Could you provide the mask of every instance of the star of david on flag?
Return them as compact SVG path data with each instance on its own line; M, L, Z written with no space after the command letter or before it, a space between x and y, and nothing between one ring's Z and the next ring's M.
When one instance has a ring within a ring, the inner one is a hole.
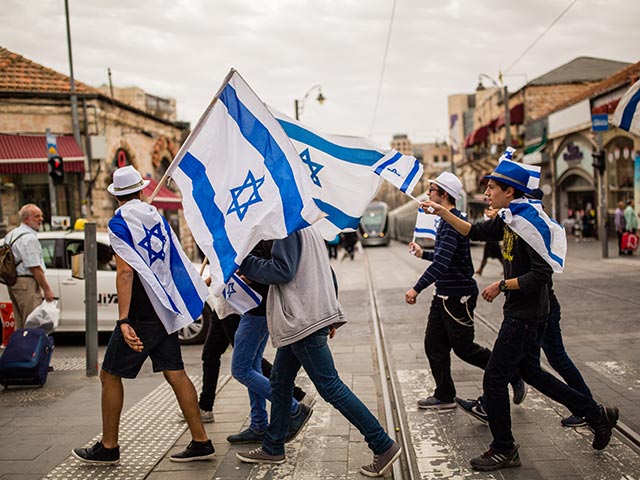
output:
M303 163L281 127L262 102L235 70L231 70L213 101L199 120L167 171L182 191L185 218L200 248L210 260L211 287L216 295L220 295L242 261L260 240L284 238L294 231L305 228L324 216L312 200L313 184Z
M324 166L319 163L314 162L311 160L311 156L308 148L300 153L300 157L305 165L307 165L310 171L310 177L314 184L319 187L323 187L317 175Z
M243 314L259 306L262 300L262 296L256 292L237 275L233 273L223 292L224 297L233 308L241 314Z
M179 240L164 217L160 215L155 207L137 200L130 200L118 209L108 225L111 245L116 253L136 271L152 304L155 311L169 335L191 323L202 314L204 303L209 291L194 265L190 262L180 245Z
M428 213L419 207L414 232L414 238L427 238L435 240L440 221L440 216Z

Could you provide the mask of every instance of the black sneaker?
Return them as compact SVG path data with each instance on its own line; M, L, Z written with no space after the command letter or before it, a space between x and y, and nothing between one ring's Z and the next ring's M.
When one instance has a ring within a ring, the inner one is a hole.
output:
M262 443L266 432L256 432L250 428L247 429L237 434L231 435L227 437L227 442L234 444Z
M513 393L513 398L512 400L515 405L519 405L523 403L526 398L528 389L527 385L521 378L519 381L512 385Z
M277 464L281 464L285 462L285 455L271 455L263 451L261 447L247 452L237 452L236 457L240 460L245 463L256 463Z
M619 417L619 411L617 407L605 407L600 405L596 414L594 417L587 420L588 424L594 435L592 446L595 450L602 450L609 444L613 428L614 428Z
M84 463L107 465L114 465L119 463L120 457L119 447L109 448L104 447L101 441L97 441L93 446L86 448L77 448L72 450L72 456Z
M303 403L299 403L298 411L292 416L288 432L284 443L288 443L294 440L306 424L314 410Z
M563 418L561 421L562 426L567 427L579 427L587 425L587 424L586 420L582 417L575 415L570 415L570 416Z
M215 450L211 440L200 442L194 441L192 440L187 446L185 450L170 456L170 461L183 463L187 462L205 460L209 460L213 458L215 453Z
M479 457L471 458L470 463L473 468L480 471L492 471L504 468L519 467L521 464L518 451L518 445L515 445L511 451L507 453L499 453L490 449Z
M484 424L488 424L488 416L479 400L466 400L456 397L455 401L459 408L460 408L466 413L472 416Z

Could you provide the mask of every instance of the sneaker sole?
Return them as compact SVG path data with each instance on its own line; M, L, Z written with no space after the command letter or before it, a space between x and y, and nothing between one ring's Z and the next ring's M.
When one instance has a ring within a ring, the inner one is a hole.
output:
M282 464L284 463L286 459L284 458L279 460L259 459L252 458L243 456L238 452L237 454L236 452L236 457L240 460L245 463L259 464L263 463L264 464Z
M236 445L255 444L260 444L264 441L264 437L260 439L251 440L233 441L231 441L227 438L226 442L232 445Z
M507 462L509 463L504 463L492 466L477 466L471 465L474 470L486 472L487 471L494 471L505 468L513 468L521 466L521 462L518 458L518 460Z
M458 404L458 408L467 414L471 416L485 425L488 424L488 420L485 418L480 416L474 412L472 411L467 410L461 406L459 405Z
M443 403L445 404L431 405L424 406L417 404L419 405L417 405L419 409L430 410L451 410L456 408L458 406L454 403L451 404L447 403Z
M208 455L195 457L181 458L170 457L169 460L173 462L180 463L185 463L195 461L204 461L213 459L215 455L215 452L212 453Z
M293 436L285 441L285 444L288 443L292 442L300 433L305 427L313 413L313 409L310 409L308 414L303 423Z
M361 466L360 471L363 475L374 478L382 476L393 464L400 456L402 453L402 447L396 453L384 467L378 472L371 472L364 470Z
M562 421L561 420L561 424L563 427L570 428L577 428L582 427L587 425L587 422L585 421L581 423L571 423L573 424L562 423Z
M97 465L115 465L119 464L120 460L121 459L110 461L89 460L80 456L74 451L72 449L71 455L75 458L81 462L88 464Z

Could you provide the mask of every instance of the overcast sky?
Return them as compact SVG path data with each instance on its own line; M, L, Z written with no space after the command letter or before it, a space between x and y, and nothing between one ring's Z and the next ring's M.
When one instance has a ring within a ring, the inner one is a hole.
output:
M394 133L407 133L414 142L446 138L448 126L447 95L474 91L481 71L497 79L499 70L506 70L526 48L572 1L566 0L397 0L377 115L374 113L393 0L141 0L69 0L75 78L96 87L107 82L107 67L111 68L114 86L137 86L154 95L174 97L177 101L179 119L195 123L231 67L236 68L263 101L292 116L294 99L301 99L312 86L320 83L326 102L320 107L313 94L306 102L302 122L327 133L367 136L386 146ZM507 73L520 75L503 77L511 90L536 77L581 55L631 62L640 61L640 0L578 0L563 18ZM69 74L63 0L1 0L0 45L57 71Z

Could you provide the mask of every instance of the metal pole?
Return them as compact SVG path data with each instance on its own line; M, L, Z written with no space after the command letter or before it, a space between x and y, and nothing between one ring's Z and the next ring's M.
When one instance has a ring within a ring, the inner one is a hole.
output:
M57 208L57 194L55 185L54 185L52 177L48 175L49 196L51 216L58 215ZM51 134L50 128L46 128L46 138L49 138ZM48 151L47 153L48 157L50 156Z
M70 88L71 96L70 94L73 128L73 134L78 146L81 146L80 131L79 127L78 114L77 98L75 90L75 84L73 68L72 50L71 43L70 24L69 15L68 0L65 0L65 12L67 32L67 42L70 71ZM85 165L85 171L88 171L88 165Z
M508 89L507 85L504 85L503 94L504 98L503 99L505 107L505 148L511 145L511 129L509 101Z
M299 120L299 102L296 98L294 101L294 103L295 119L298 120Z
M609 258L607 231L607 207L605 183L605 171L598 171L599 209L600 214L599 223L599 233L602 244L602 258ZM598 152L599 153L603 151L602 144L603 146L603 135L601 131L598 131L596 137ZM603 162L606 162L606 158L602 158Z
M96 222L87 222L84 227L85 237L84 241L85 293L85 311L86 319L85 332L86 354L86 376L96 376L98 373L98 339L97 316L97 255L96 226Z

